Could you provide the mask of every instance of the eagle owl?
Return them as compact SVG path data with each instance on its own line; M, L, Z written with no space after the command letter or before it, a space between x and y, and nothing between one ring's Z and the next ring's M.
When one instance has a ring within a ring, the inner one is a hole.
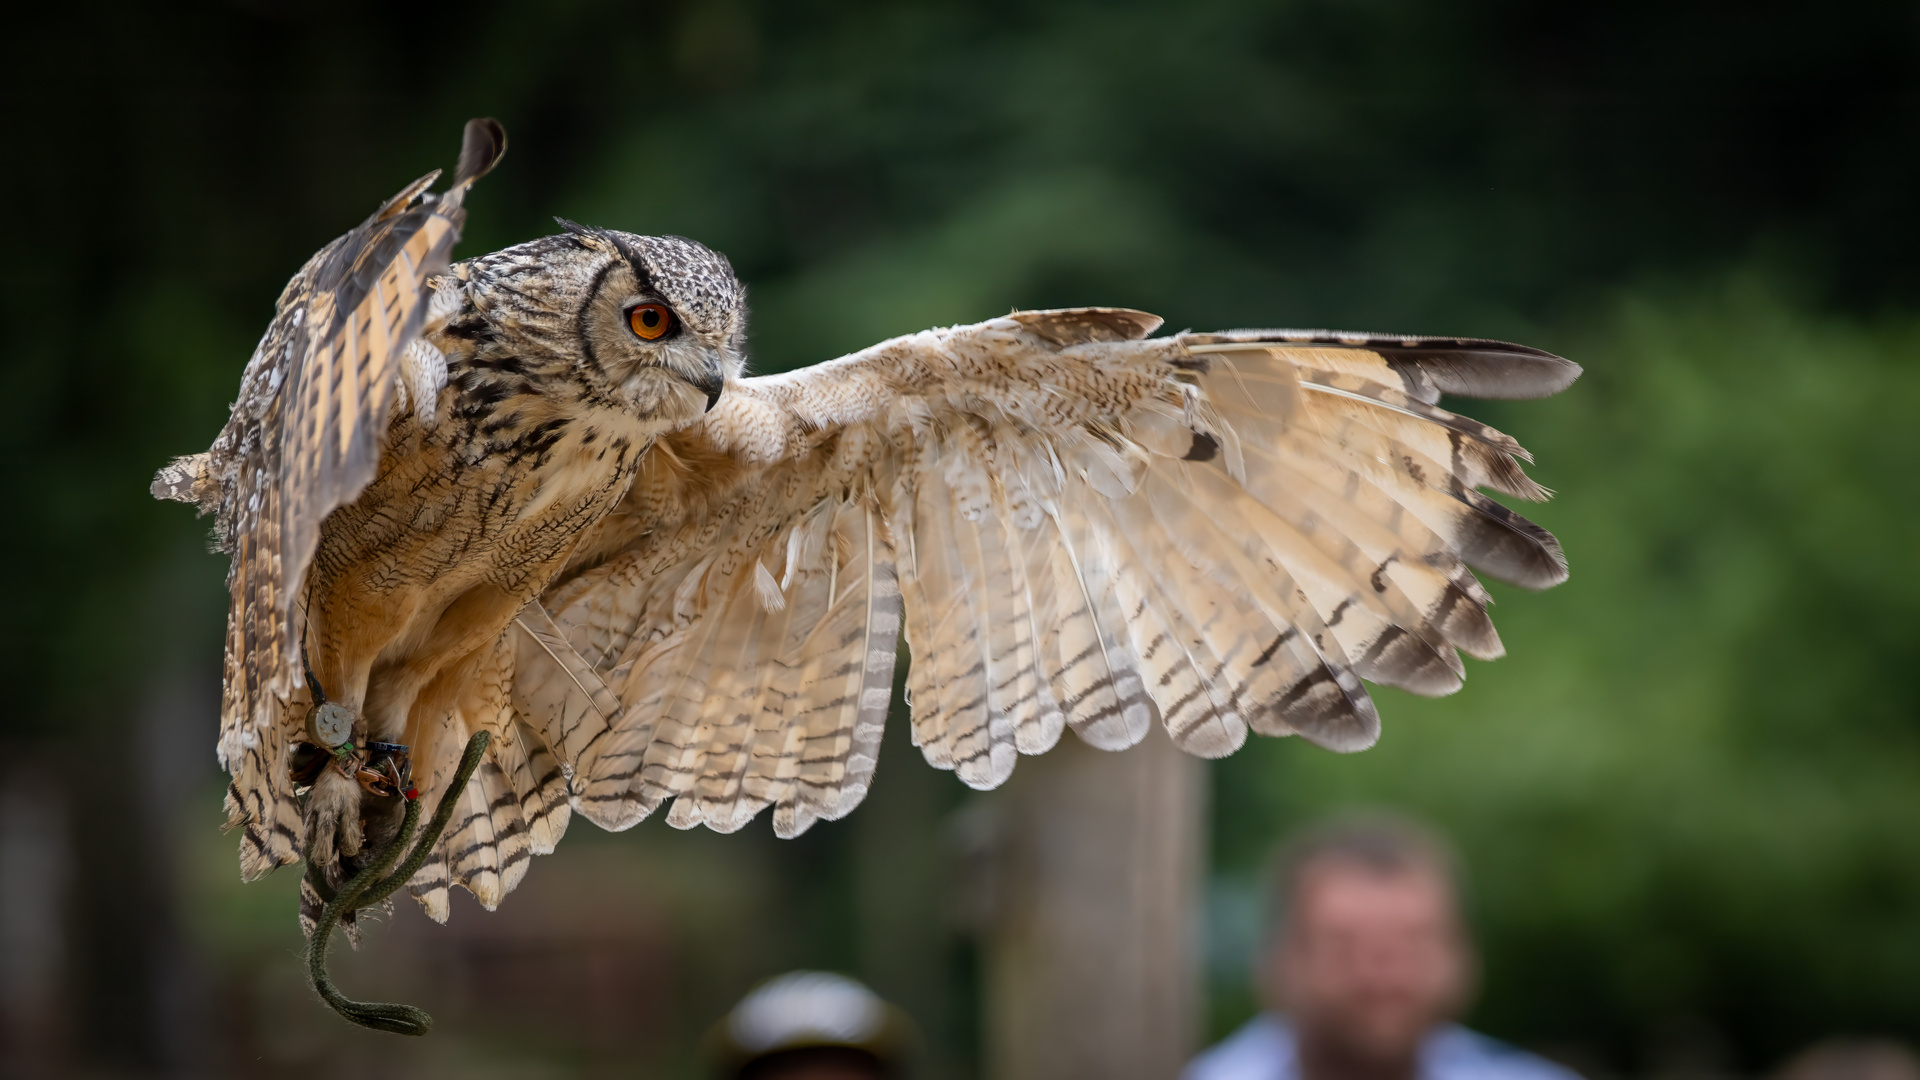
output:
M584 227L450 264L468 190L505 151L497 123L470 122L453 185L436 196L425 176L319 253L287 285L214 446L163 468L153 491L217 515L216 539L232 557L219 752L247 879L301 859L335 883L400 828L402 799L445 792L469 733L492 738L440 842L407 887L438 921L457 883L491 910L579 814L607 829L627 829L670 800L669 824L732 832L768 807L783 838L850 812L869 789L904 638L913 740L931 764L987 789L1070 730L1104 750L1133 746L1157 723L1187 752L1219 758L1257 732L1351 752L1374 742L1380 721L1362 679L1437 696L1461 686L1462 660L1502 655L1476 571L1533 589L1563 581L1567 566L1555 538L1481 492L1540 499L1515 439L1438 406L1442 395L1531 399L1561 391L1581 369L1547 352L1491 341L1274 330L1154 335L1158 317L1111 307L1030 312L913 334L792 374L745 377L745 293L725 258L693 241Z

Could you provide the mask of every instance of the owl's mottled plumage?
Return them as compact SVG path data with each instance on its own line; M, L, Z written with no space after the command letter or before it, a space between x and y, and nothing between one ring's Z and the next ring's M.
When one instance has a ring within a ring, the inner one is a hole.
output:
M246 374L233 417L210 452L163 469L154 491L213 509L234 569L221 749L247 877L305 856L334 875L398 823L397 800L366 796L332 769L298 794L287 763L314 707L309 684L356 716L355 738L409 743L420 792L439 794L470 731L492 731L490 756L412 891L438 920L456 882L492 908L578 812L606 828L627 828L670 799L669 823L734 831L768 806L783 837L852 810L869 788L902 634L911 647L912 736L929 761L984 789L1069 729L1108 750L1138 743L1157 718L1186 750L1217 758L1256 731L1353 751L1373 743L1380 723L1362 679L1435 696L1460 686L1460 652L1487 659L1503 652L1472 569L1537 589L1566 577L1555 539L1478 490L1541 499L1512 438L1438 407L1440 394L1530 399L1564 389L1580 369L1544 352L1496 342L1284 331L1151 336L1157 317L1113 308L1031 312L904 337L792 374L743 379L744 294L725 259L690 241L581 228L445 267L465 191L505 147L496 125L474 122L455 187L435 201L417 182L297 275ZM641 303L671 308L675 332L644 341L626 315Z

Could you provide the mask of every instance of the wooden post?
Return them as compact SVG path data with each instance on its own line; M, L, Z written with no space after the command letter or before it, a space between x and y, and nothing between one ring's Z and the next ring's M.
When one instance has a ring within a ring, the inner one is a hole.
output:
M1178 751L1157 724L1143 744L1118 754L1093 750L1068 732L1048 755L1022 759L1005 789L994 797L994 879L986 934L985 1075L993 1080L1166 1080L1175 1076L1195 1048L1199 1002L1198 969L1199 894L1204 863L1205 765Z

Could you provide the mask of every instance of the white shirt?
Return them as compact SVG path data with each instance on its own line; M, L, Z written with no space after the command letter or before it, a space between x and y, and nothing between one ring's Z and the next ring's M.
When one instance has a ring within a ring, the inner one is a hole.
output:
M1419 1052L1419 1080L1579 1080L1577 1074L1541 1058L1452 1024L1437 1028L1424 1040ZM1263 1013L1194 1059L1183 1072L1181 1080L1296 1080L1300 1078L1294 1033L1282 1019Z

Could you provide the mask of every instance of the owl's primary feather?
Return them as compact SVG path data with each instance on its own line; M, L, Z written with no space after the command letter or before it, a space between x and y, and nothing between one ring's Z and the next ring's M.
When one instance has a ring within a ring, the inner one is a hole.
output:
M1535 589L1567 574L1556 540L1479 490L1542 499L1514 439L1438 406L1441 395L1533 399L1565 388L1580 368L1544 352L1499 342L1281 331L1153 336L1158 318L1117 308L1040 311L911 335L790 375L742 378L743 292L724 259L689 241L582 228L446 267L466 191L505 147L498 125L474 123L454 188L436 200L419 181L318 256L290 285L214 449L163 469L154 492L213 509L234 564L221 749L247 877L305 856L334 879L398 814L327 769L301 794L288 765L320 697L353 713L355 740L405 741L423 794L444 790L468 734L488 729L492 749L411 891L438 920L456 883L492 908L559 839L572 813L622 830L669 802L669 823L735 831L768 806L782 837L853 810L870 786L902 640L911 654L912 737L929 762L985 789L1071 730L1097 747L1130 747L1157 722L1187 751L1217 758L1255 734L1300 736L1342 752L1372 745L1380 722L1363 680L1436 696L1459 688L1467 656L1502 655L1474 570ZM639 322L648 306L672 313L672 333Z

